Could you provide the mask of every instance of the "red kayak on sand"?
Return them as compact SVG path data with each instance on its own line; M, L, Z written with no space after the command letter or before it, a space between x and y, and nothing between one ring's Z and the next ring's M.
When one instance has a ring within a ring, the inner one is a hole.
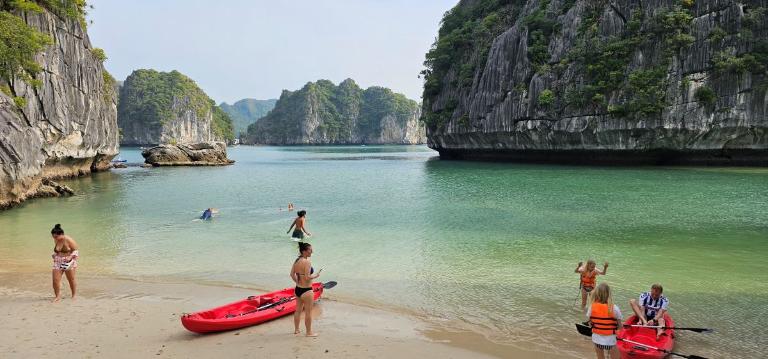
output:
M667 357L668 353L673 350L675 338L674 329L666 329L664 334L657 340L656 338L657 328L636 327L628 326L637 324L638 318L633 315L624 322L624 329L616 336L619 340L617 344L620 355L622 359L658 359ZM665 327L674 327L674 322L668 313L664 313Z
M297 303L294 293L294 288L287 288L282 290L251 297L219 307L190 314L184 314L181 318L182 325L190 331L198 333L206 333L230 330L255 325L281 317L295 312ZM314 301L321 297L324 289L323 283L313 283Z

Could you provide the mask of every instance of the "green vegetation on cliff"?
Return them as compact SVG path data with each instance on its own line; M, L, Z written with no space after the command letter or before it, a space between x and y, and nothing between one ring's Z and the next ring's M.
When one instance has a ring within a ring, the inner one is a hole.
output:
M27 25L22 18L7 11L0 11L0 81L7 83L12 83L16 78L26 81L32 81L34 77L41 69L39 64L35 61L34 56L52 42L51 37L36 30Z
M562 62L562 66L572 65L583 74L576 83L570 83L566 85L563 105L579 108L593 108L599 111L607 111L615 116L622 117L639 115L646 116L660 113L667 104L665 100L667 85L666 68L672 56L693 43L694 39L689 33L692 16L689 10L678 7L671 9L661 9L651 22L644 22L642 12L634 12L621 33L607 37L601 35L598 24L604 13L605 1L599 1L586 9L586 13L577 35L575 47L571 48L566 59ZM646 47L655 42L662 44L662 52L658 55L658 66L647 68L629 69L632 56L638 48ZM617 103L608 106L608 100L616 92L620 93Z
M518 75L511 78L487 78L491 82L508 81L501 86L506 96L532 102L538 112L552 116L586 114L605 114L632 119L660 115L670 104L669 89L675 87L679 81L672 68L692 60L686 57L696 40L694 22L694 2L684 0L664 3L650 13L634 3L619 6L606 0L587 1L571 0L556 2L549 0L462 0L444 15L437 39L426 56L424 64L424 109L422 120L432 129L440 128L452 120L466 128L472 121L465 106L471 102L473 86L488 88L498 85L477 82L489 68L501 76ZM740 23L733 21L738 33L729 33L720 26L715 27L705 36L709 47L717 49L711 56L711 67L718 73L757 74L757 83L768 77L768 41L765 36L767 10L761 5L744 2L744 16ZM525 36L528 64L518 58L514 64L506 64L496 53L494 63L487 62L490 46L506 31L511 31L500 50L511 57L519 47L515 35ZM717 98L717 94L710 90L695 97L704 105L711 105ZM543 92L527 94L534 77L547 84ZM551 40L558 38L554 54L550 53ZM577 12L578 22L571 15L565 16L572 8ZM745 46L722 46L743 40ZM484 117L482 111L475 116Z
M147 127L159 127L188 111L193 111L199 119L204 119L211 111L213 116L212 130L219 137L225 139L234 139L234 133L231 118L222 110L217 112L218 107L197 85L193 80L177 71L165 72L143 69L134 71L125 81L122 87L118 109L118 117L120 121L127 121L138 122Z
M233 122L235 134L239 136L245 134L249 125L254 123L259 119L263 117L274 108L277 99L262 100L252 99L243 99L232 104L222 103L219 106L229 115Z
M209 98L197 85L194 81L177 71L161 72L154 70L141 69L135 71L125 80L120 96L119 117L140 122L146 125L161 125L177 117L178 113L174 113L174 102L176 102L176 110L183 111L190 109L196 112L198 117L205 117L211 106Z
M358 128L361 133L370 136L380 132L381 119L388 115L394 115L397 119L399 124L402 124L414 113L416 102L408 99L402 94L396 93L387 88L374 86L365 90L362 95L362 102L358 124Z
M51 37L27 25L19 14L26 13L40 13L47 10L58 16L77 19L85 29L85 18L87 5L85 0L0 0L0 84L4 89L3 93L12 97L17 107L21 108L26 105L26 100L15 95L12 84L15 80L20 80L35 86L41 86L40 80L34 77L41 71L41 67L35 60L34 56L44 50L46 46L53 43ZM106 57L102 49L93 49L95 58L103 61Z
M424 98L425 102L430 102L442 89L450 71L453 70L453 82L460 87L467 87L471 84L476 72L485 65L492 42L498 35L511 26L519 12L519 7L514 5L525 2L518 0L479 0L477 1L461 1L459 5L446 12L441 22L438 38L428 53L424 62L425 68L422 72L425 81Z
M404 124L418 109L418 103L408 99L403 95L395 93L389 89L376 86L363 90L350 78L336 86L331 81L323 80L307 84L298 91L284 91L271 112L266 116L248 127L247 134L248 142L263 142L266 137L270 138L272 143L286 143L293 139L301 138L303 127L307 122L317 121L317 130L330 143L348 143L353 138L375 136L381 132L381 120L388 115L394 116L398 124Z
M118 118L124 127L126 121L137 122L148 128L157 128L181 116L188 111L193 111L199 121L205 119L210 111L212 118L211 128L217 138L230 141L234 138L234 131L232 121L229 115L218 107L197 85L193 80L177 71L165 72L142 69L133 72L125 81L121 88L120 99L118 106Z
M44 8L58 16L77 20L83 25L85 25L85 16L88 14L86 10L89 6L86 0L2 0L0 3L3 11L35 12L38 13L42 12Z
M226 140L227 142L231 142L235 137L233 123L230 117L224 110L219 107L215 105L215 102L211 101L212 118L213 118L212 128L215 135L218 138Z

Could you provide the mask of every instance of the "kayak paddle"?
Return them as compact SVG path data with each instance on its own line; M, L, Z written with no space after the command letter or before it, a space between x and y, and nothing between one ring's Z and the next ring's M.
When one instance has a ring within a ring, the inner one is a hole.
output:
M645 350L650 349L677 356L690 359L707 359L707 358L695 355L686 355L659 348L644 344L629 340L625 339L617 338L617 340L626 342L635 345L635 349L641 349L637 347L644 347L645 349L640 350Z
M664 329L683 330L692 331L700 333L709 333L714 332L714 329L706 328L702 328L680 327L665 327L657 326L637 325L624 325L624 327L640 327L645 328Z
M576 327L578 332L582 335L587 336L591 336L592 334L592 328L589 326L582 323L576 323Z
M289 297L285 297L280 299L279 301L263 305L253 310L239 314L238 316L242 316L274 307L279 305L284 304L293 300L297 298L294 296ZM330 289L334 287L338 284L336 281L330 281L322 284L324 289ZM228 318L237 316L233 315L232 316L228 316Z
M646 350L650 349L655 350L672 355L679 356L684 358L693 359L707 359L707 358L695 355L686 355L666 350L648 345L621 338L617 338L617 340L626 342L630 343L634 345L636 349ZM576 323L577 331L581 334L585 336L591 336L592 334L591 327L580 323Z

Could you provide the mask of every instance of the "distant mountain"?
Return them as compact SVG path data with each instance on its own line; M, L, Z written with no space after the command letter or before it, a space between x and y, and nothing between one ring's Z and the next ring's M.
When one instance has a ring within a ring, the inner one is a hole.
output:
M244 142L250 144L292 145L301 144L416 144L425 142L425 127L419 122L420 108L418 103L387 88L375 86L363 90L353 80L348 79L337 85L326 79L308 83L301 89L294 91L284 90L274 109L266 116L248 127Z
M277 99L262 100L252 99L244 99L236 102L232 105L225 103L221 103L219 106L230 116L233 121L236 136L237 135L246 132L248 126L254 123L259 119L264 116L275 107Z

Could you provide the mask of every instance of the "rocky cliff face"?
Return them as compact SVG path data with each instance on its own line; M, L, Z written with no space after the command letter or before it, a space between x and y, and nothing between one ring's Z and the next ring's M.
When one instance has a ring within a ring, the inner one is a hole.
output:
M337 86L326 80L310 83L300 90L292 92L284 91L272 111L253 125L249 126L245 142L255 144L415 144L425 142L425 128L418 120L420 114L419 105L414 101L408 99L385 88L373 87L363 90L353 80L347 79Z
M446 157L553 161L754 164L768 165L768 16L766 1L682 0L620 1L546 0L510 1L463 0L445 16L438 41L426 57L424 119L428 124L428 145Z
M150 124L133 120L129 117L120 117L119 126L122 134L121 145L139 145L175 143L193 143L214 141L212 126L213 119L212 112L208 110L200 114L190 106L188 98L174 98L169 109L175 114L171 120Z
M85 30L77 19L59 16L45 10L39 13L13 13L22 18L27 25L49 36L53 42L34 58L41 69L34 78L39 81L38 87L17 77L8 81L6 90L0 92L0 208L12 205L37 195L43 181L50 179L83 175L95 171L109 168L109 162L118 152L118 132L116 120L117 112L113 85L104 81L108 78L100 59L95 54Z
M150 70L136 70L125 80L120 88L120 99L118 109L118 124L122 134L121 145L139 145L173 143L193 143L230 140L234 138L231 119L222 110L217 108L213 102L191 79L176 71L167 73Z

